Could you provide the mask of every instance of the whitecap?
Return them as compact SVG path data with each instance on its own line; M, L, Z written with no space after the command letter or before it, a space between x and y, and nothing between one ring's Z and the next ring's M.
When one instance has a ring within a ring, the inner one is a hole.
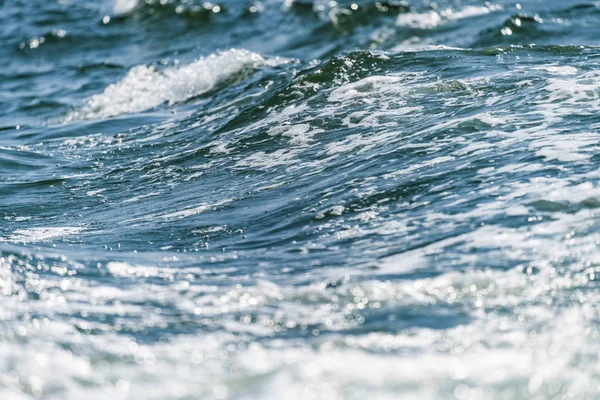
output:
M421 13L417 12L412 12L401 14L396 18L396 25L404 27L420 29L432 29L451 21L456 21L483 15L502 9L497 5L490 5L486 7L480 6L468 6L462 9L456 10L449 8L439 11L432 10L430 11Z
M91 96L81 110L74 112L67 116L66 120L106 118L113 117L123 114L143 111L166 103L170 105L181 102L208 92L216 88L220 84L248 68L255 68L262 65L282 62L278 59L267 60L258 54L244 50L231 49L220 53L212 54L188 65L160 70L153 66L139 65L132 68L121 81L110 85L101 93Z

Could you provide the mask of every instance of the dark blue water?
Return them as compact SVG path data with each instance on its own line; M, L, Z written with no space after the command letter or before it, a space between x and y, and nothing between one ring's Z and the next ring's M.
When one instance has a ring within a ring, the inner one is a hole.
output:
M600 4L592 1L379 1L310 1L80 0L0 0L0 398L10 400L52 399L171 400L217 399L600 399L600 301L600 168Z

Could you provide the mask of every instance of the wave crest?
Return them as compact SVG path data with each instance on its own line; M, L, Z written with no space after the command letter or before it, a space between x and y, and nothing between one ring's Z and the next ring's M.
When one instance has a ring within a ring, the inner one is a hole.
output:
M161 71L153 66L140 65L133 67L121 81L110 85L101 93L90 97L83 108L70 114L66 120L105 118L113 117L123 114L143 111L166 103L170 105L184 101L211 91L224 82L247 69L253 69L261 65L277 63L279 59L266 60L258 54L245 50L232 49L227 51L211 55L188 65L168 69Z

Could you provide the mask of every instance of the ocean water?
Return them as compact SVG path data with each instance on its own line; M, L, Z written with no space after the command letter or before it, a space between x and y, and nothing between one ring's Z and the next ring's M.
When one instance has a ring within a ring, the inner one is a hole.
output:
M0 400L394 399L600 399L600 3L592 1L424 1L220 0L214 3L191 0L0 0Z

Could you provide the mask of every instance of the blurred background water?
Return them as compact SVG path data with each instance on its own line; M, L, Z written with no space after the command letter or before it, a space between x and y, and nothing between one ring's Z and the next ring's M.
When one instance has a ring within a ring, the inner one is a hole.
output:
M598 146L600 142L600 3L589 1L389 1L225 0L213 3L191 0L0 0L0 398L10 400L51 399L537 399L600 399L600 275L600 176Z

